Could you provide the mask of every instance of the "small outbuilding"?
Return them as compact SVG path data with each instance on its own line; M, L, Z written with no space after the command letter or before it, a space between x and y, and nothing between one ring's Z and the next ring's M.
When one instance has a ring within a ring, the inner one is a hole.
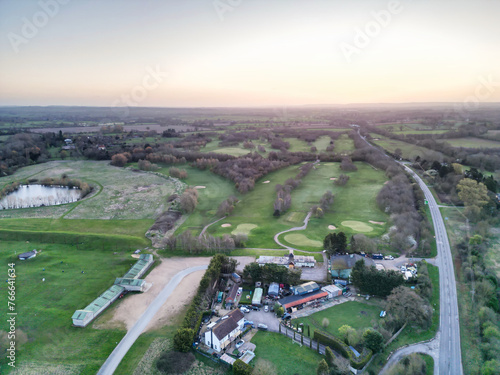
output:
M262 302L263 290L262 288L255 288L254 293L252 299L252 305L257 306L262 306Z
M272 297L277 297L279 294L279 284L274 282L270 284L268 291L268 295Z

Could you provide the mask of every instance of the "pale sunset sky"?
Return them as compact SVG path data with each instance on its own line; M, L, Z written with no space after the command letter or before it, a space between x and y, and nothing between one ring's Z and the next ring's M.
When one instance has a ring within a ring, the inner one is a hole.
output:
M174 107L299 105L322 104L428 102L461 102L471 95L478 95L483 102L500 102L500 1L492 0L375 0L115 0L0 0L0 105L64 105L97 106L127 105L124 97L132 98L132 105Z

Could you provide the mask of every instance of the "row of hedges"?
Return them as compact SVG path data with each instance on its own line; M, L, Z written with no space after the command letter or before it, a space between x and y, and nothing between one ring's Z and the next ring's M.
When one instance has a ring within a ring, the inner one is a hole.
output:
M68 232L44 232L21 230L16 230L0 229L0 240L9 241L26 241L46 243L55 243L75 245L80 250L94 250L98 249L107 250L132 250L149 246L150 242L145 238L119 235L105 234L80 233Z
M356 369L362 369L368 362L371 358L373 354L371 350L364 348L362 352L359 357L356 357L350 348L344 342L337 338L331 335L315 330L314 333L314 340L335 350L341 354L345 357L350 360L351 366Z

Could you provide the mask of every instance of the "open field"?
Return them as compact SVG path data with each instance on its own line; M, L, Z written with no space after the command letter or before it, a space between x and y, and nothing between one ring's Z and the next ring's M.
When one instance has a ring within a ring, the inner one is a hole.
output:
M430 160L435 159L439 160L443 160L444 156L442 153L419 146L414 145L409 143L388 138L382 136L377 134L371 134L372 138L371 142L379 146L392 153L399 148L402 152L403 158L407 159L412 160L419 156L423 159Z
M276 197L275 184L283 184L285 180L296 175L299 167L293 166L272 173L262 178L271 183L263 184L259 180L255 186L254 190L242 196L231 215L208 229L209 233L219 235L232 232L239 224L252 224L257 226L249 231L248 247L255 247L276 248L273 237L276 233L302 224L295 216L299 217L298 213L306 214L314 204L318 204L321 197L327 190L331 190L336 196L331 210L326 213L323 218L312 218L306 231L301 231L284 234L280 239L294 246L304 249L321 249L324 237L330 232L328 225L334 225L340 230L345 231L348 236L358 231L341 224L346 220L359 221L374 229L367 235L376 236L385 233L386 225L372 225L368 221L388 222L388 216L378 208L375 200L376 196L386 179L383 173L364 163L355 163L358 167L358 172L348 172L350 179L346 186L342 187L335 186L329 178L343 174L339 167L340 163L320 163L304 178L302 182L292 193L292 204L290 210L280 218L273 217L273 203ZM305 245L287 242L287 238L297 242L297 234L302 235L300 242L307 240L318 241ZM225 224L231 224L230 228L221 226ZM296 236L288 237L292 233ZM289 213L294 213L291 218Z
M295 319L293 324L302 323L305 325L309 325L312 336L314 330L325 331L339 338L338 329L343 325L348 325L355 329L360 329L372 327L372 321L380 320L379 315L382 308L379 304L373 300L370 304L362 302L350 301L336 305L303 318ZM325 329L322 324L325 317L330 322Z
M454 147L475 148L496 148L500 149L500 143L492 140L485 139L472 137L465 137L463 138L456 138L441 140L440 141L448 143Z
M124 329L94 329L92 323L84 329L72 327L71 317L75 310L83 308L101 293L112 285L116 277L122 276L135 261L128 253L105 251L78 251L76 247L67 245L2 241L1 263L6 266L10 262L16 263L16 301L18 345L17 358L17 370L19 374L38 374L36 367L54 366L53 374L65 367L69 370L64 374L94 374L114 348L116 342L121 340L125 333ZM44 250L36 258L23 262L16 259L15 255L35 248ZM0 360L0 373L7 374L10 368L7 364L4 356ZM7 300L7 284L3 282L0 286L0 295L3 300ZM0 313L6 317L7 303L0 306ZM2 323L1 330L5 330L6 325ZM0 345L4 347L3 341Z
M175 184L168 179L149 173L132 171L128 169L114 167L110 165L108 161L56 161L22 168L13 175L2 178L2 185L15 181L31 178L59 177L63 174L87 182L95 187L95 191L83 200L65 205L0 211L0 218L59 218L63 216L68 219L154 219L167 208L166 198L175 191Z
M222 177L212 173L208 170L204 171L194 168L188 165L176 166L182 170L186 170L188 174L188 178L182 181L190 186L205 186L206 188L202 189L198 189L198 204L194 212L190 214L177 233L179 233L186 229L199 233L204 226L218 219L215 215L218 207L221 202L233 195L239 197L240 195L234 187L234 183ZM168 176L170 167L166 166L161 168L158 172Z
M316 370L319 363L323 357L315 351L306 347L300 347L299 345L292 343L290 339L278 333L266 332L258 331L250 341L256 345L255 353L256 357L255 361L259 359L263 359L273 363L278 375L286 375L295 374L312 375L316 374Z
M334 141L334 152L337 153L346 154L344 153L349 153L355 149L353 140L346 134L342 134L339 138Z

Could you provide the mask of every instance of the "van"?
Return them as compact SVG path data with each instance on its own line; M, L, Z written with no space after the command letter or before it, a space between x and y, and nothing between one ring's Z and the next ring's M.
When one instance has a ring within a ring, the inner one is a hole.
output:
M257 328L260 330L268 330L268 329L267 325L263 324L258 324Z

